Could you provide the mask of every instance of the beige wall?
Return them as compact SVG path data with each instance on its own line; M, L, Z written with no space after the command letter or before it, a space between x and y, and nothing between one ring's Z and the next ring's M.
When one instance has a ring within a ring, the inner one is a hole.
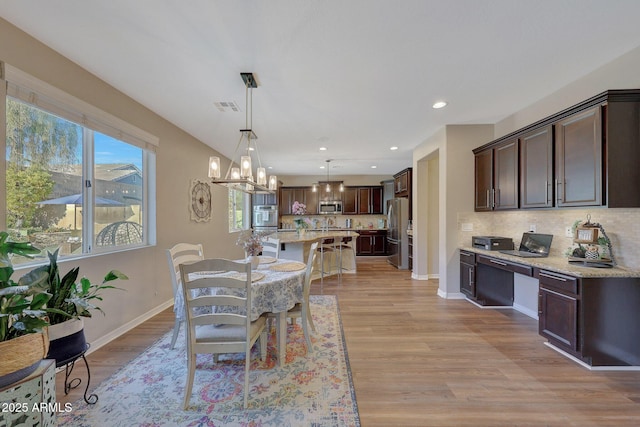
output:
M206 256L242 257L242 250L235 245L235 236L228 233L227 214L227 191L220 187L213 188L213 219L207 223L190 222L188 206L189 199L188 192L190 179L207 179L207 158L215 152L205 145L107 84L0 18L0 60L5 62L74 96L159 137L160 143L157 152L157 175L156 179L157 197L157 246L126 251L107 255L93 256L80 260L61 262L63 272L78 264L81 274L98 282L108 270L116 268L127 274L131 280L119 284L126 292L117 291L105 293L101 306L107 315L98 314L86 322L86 332L89 341L97 345L124 330L127 326L140 321L147 315L168 305L172 298L168 267L164 251L178 242L202 242Z

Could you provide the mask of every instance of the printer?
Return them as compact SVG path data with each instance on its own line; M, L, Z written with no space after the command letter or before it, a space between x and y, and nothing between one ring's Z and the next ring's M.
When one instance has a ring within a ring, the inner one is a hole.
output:
M481 249L486 250L510 250L514 249L514 244L512 238L503 237L495 236L472 236L472 244L473 248Z

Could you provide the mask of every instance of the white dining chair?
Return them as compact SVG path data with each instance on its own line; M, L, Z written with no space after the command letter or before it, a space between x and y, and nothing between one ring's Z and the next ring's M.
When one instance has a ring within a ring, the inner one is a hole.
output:
M263 249L262 250L262 256L270 256L275 258L279 258L280 246L280 239L267 237L263 240L262 245Z
M308 353L313 351L310 335L309 326L315 333L315 326L313 322L309 301L310 297L310 289L315 262L317 255L318 242L314 242L310 247L309 254L307 260L306 269L303 287L303 301L297 304L286 313L286 319L301 319L301 324L305 338ZM280 318L277 313L267 313L268 318L276 318L276 336L277 342L279 342L280 324L278 323Z
M243 401L244 408L248 408L249 374L251 349L256 341L260 338L260 357L265 360L267 342L266 315L261 315L256 321L251 321L251 265L244 262L236 262L225 259L205 259L191 264L180 264L183 296L185 301L187 329L187 358L188 370L183 407L187 408L190 400L195 374L197 354L213 354L216 363L218 354L229 353L245 353ZM212 312L199 313L198 307L212 307ZM192 289L206 289L210 292L200 292L196 297L191 293ZM238 296L233 291L243 289L242 296ZM235 275L220 275L231 272ZM211 272L221 273L211 276Z
M198 261L204 259L202 244L179 243L166 251L174 297L174 310L175 320L172 338L170 348L174 349L181 325L185 319L184 311L185 311L180 283L181 283L179 264Z

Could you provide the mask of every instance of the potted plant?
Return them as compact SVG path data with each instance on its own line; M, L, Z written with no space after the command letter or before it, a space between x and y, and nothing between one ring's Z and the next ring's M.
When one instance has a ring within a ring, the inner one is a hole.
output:
M49 325L48 329L49 341L49 351L46 358L56 359L57 363L70 359L86 351L86 344L83 317L92 317L92 310L98 310L104 314L101 308L94 305L95 301L102 301L101 291L108 289L120 289L106 283L119 279L129 279L126 275L116 270L107 273L101 284L94 284L84 276L78 284L79 267L73 268L61 277L57 261L58 255L58 249L53 253L48 252L49 264L35 269L36 272L45 274L47 286L46 290L51 296L47 305L49 313Z
M46 274L32 271L22 277L16 282L11 279L14 271L10 255L16 255L31 257L41 251L28 243L24 243L8 241L8 234L3 230L0 234L0 354L2 354L2 363L0 363L0 387L10 384L27 376L36 369L40 361L46 356L48 348L47 327L48 323L46 305L51 296L46 292Z

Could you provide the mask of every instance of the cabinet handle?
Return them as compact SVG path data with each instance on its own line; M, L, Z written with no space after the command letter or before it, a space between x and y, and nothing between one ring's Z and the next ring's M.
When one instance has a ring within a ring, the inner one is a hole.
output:
M562 185L562 182L557 179L555 180L556 194L556 200L559 202L561 202L561 195L563 192L561 194L559 184L560 185Z
M548 181L545 181L545 200L548 204L549 200L549 185Z
M491 202L491 207L494 208L495 208L495 189L492 189Z
M474 283L473 282L472 275L472 271L470 268L468 271L469 281L470 284Z
M543 315L543 311L542 306L543 308L542 301L542 294L543 293L539 292L538 297L538 312L539 316L541 316Z
M508 264L506 263L502 263L504 262L497 261L493 259L488 260L492 263L497 264L503 266L507 266Z
M557 276L540 272L539 275L540 276L541 276L565 282L567 281L567 279Z

